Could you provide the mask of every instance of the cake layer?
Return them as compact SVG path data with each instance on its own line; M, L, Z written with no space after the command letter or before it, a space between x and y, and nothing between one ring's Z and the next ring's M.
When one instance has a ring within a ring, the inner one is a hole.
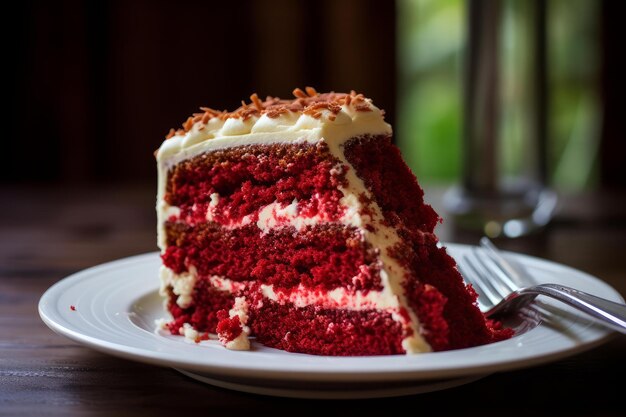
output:
M424 194L416 179L404 161L397 146L393 145L389 136L376 136L368 135L348 140L344 146L345 157L355 170L357 175L361 178L381 209L386 220L392 227L401 227L410 230L432 233L439 220L438 216L430 205L424 204L423 198Z
M193 292L193 303L191 303L184 308L177 303L178 297L172 290L172 288L166 287L162 293L167 297L167 307L173 317L172 321L165 326L174 334L182 334L181 329L184 331L184 325L188 323L195 331L201 332L216 333L216 327L219 321L218 312L224 310L229 310L234 304L234 295L226 291L221 291L213 287L209 279L203 278L198 278Z
M222 342L234 349L240 343L247 343L248 332L265 345L291 351L316 354L351 355L393 354L404 352L403 341L413 333L407 312L398 305L397 298L390 294L374 291L347 291L341 287L331 291L307 289L303 287L287 288L263 284L253 281L237 282L218 277L195 277L193 289L183 285L185 294L176 293L174 289L178 280L187 280L188 274L178 275L167 269L162 274L162 293L168 298L168 307L174 319L165 326L172 334L180 334L195 341L207 339L210 334L218 333ZM192 295L193 301L187 304L187 297ZM245 336L242 331L242 325L247 328Z
M284 288L302 285L309 288L332 289L336 288L380 290L381 286L377 253L365 240L357 228L333 224L308 226L297 233L293 227L276 228L261 234L255 223L235 229L224 229L218 225L205 223L194 226L176 222L167 222L165 227L168 247L162 255L164 264L177 274L188 271L192 265L200 276L222 276L234 281L254 280L266 284L275 284Z
M288 301L279 302L265 297L261 289L252 285L251 289L244 291L248 298L246 305L246 325L259 342L267 346L289 351L323 355L342 355L346 356L396 354L406 352L401 343L412 330L395 318L393 312L376 309L364 309L354 310L342 308L326 308L315 305L300 306ZM219 333L226 343L241 336L240 318L235 314L229 316L228 312L234 304L235 298L227 292L209 289L202 284L196 291L196 305L181 310L176 304L176 297L170 291L169 304L174 320L167 324L167 328L174 334L184 334L193 328L193 339L198 340L209 338L206 333ZM206 281L200 278L199 283Z
M303 143L296 144L247 145L198 155L175 166L169 171L164 199L169 206L178 208L176 216L188 222L201 222L208 220L225 225L242 223L245 216L257 215L261 210L271 204L286 206L299 201L299 216L312 217L321 212L328 221L337 220L343 213L339 200L344 196L338 188L346 185L345 168L329 152L324 142L314 145Z
M446 253L445 248L440 248L432 243L413 251L402 250L404 254L409 253L407 263L414 276L404 282L405 293L411 307L416 311L425 330L426 338L434 349L439 350L457 349L485 344L508 338L512 335L512 331L508 329L502 329L492 324L485 326L485 319L481 312L474 305L476 294L471 288L466 287L461 276L457 270L455 261ZM436 292L432 291L436 287Z
M402 325L392 317L392 314L378 310L368 310L354 311L342 309L325 309L312 306L301 308L289 304L281 304L271 301L264 301L258 309L250 302L248 325L258 341L267 346L294 352L322 355L348 356L381 355L406 353L401 343L405 337Z
M297 307L315 306L327 309L338 308L352 310L365 310L380 309L401 314L401 307L397 297L388 291L366 290L351 290L341 287L330 290L321 288L310 288L301 284L295 287L285 287L273 284L260 284L255 281L233 281L220 276L198 277L195 272L178 274L166 267L161 268L161 293L182 309L191 308L198 292L209 290L218 291L235 296L248 294L253 289L269 300L284 304L290 303ZM203 282L202 286L195 287L197 281Z

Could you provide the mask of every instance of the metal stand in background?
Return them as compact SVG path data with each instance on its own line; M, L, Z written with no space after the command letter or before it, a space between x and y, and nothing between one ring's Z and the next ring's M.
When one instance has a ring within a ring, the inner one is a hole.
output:
M515 172L505 172L501 152L504 141L502 125L502 70L501 47L503 23L503 0L468 0L468 43L464 73L464 135L462 146L463 163L462 184L448 191L444 200L446 211L453 216L456 226L464 229L479 231L491 237L503 236L516 237L528 234L546 225L552 217L557 201L556 194L547 187L546 149L547 145L546 26L546 6L544 0L530 0L525 3L524 16L519 16L524 31L518 35L530 37L524 45L532 49L526 52L528 68L515 72L516 80L522 88L518 89L523 104L525 133L518 158L522 158Z

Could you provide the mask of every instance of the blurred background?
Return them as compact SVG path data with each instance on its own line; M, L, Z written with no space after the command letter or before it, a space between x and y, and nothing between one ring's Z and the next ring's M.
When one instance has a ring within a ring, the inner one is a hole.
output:
M12 18L16 33L7 41L9 121L5 153L13 156L0 165L2 183L148 183L156 181L153 153L170 127L177 126L201 105L232 109L252 93L289 97L293 88L309 85L325 90L364 92L386 111L395 128L395 139L422 183L449 184L459 180L462 130L462 61L466 37L467 7L465 0L340 0L336 1L252 0L232 2L179 1L127 1L93 2L76 0L55 2L32 1L16 3ZM548 153L549 182L560 191L572 192L606 186L625 187L626 143L622 127L624 83L622 6L615 0L546 0L547 27ZM504 71L514 71L519 60L516 51L522 40L515 28L524 0L504 0L502 55ZM506 140L516 142L523 133L515 109L517 92L525 86L512 78L501 87L508 110L503 116Z

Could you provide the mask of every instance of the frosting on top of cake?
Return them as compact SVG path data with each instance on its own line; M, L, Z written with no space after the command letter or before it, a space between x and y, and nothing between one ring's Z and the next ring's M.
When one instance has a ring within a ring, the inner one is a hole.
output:
M268 97L262 102L255 93L250 96L251 103L242 102L242 106L233 111L219 111L206 107L201 107L202 113L195 113L186 120L178 130L171 129L165 140L157 152L157 159L168 157L203 142L213 139L260 134L283 133L290 132L295 133L316 130L332 131L336 133L345 130L354 130L354 126L366 124L373 127L381 133L391 133L391 126L384 121L384 112L373 104L372 100L354 92L348 93L328 93L318 94L312 87L307 87L305 92L298 88L293 91L295 98L288 100L272 97ZM323 136L337 136L332 134Z

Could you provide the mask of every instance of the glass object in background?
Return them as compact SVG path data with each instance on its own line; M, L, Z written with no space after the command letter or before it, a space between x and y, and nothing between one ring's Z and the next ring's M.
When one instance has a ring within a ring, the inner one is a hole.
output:
M602 113L599 94L600 39L599 28L601 2L594 0L552 0L547 3L549 22L548 42L550 99L549 152L551 182L561 192L575 192L596 187L598 182L599 149Z
M462 119L462 105L461 58L465 41L467 4L465 0L398 0L398 96L399 102L395 136L409 165L419 178L420 183L428 188L446 186L453 182L460 182ZM561 192L571 193L593 188L597 182L600 109L597 92L599 3L595 0L546 0L548 77L549 105L546 111L548 115L547 172L549 183ZM526 1L506 0L502 3L501 67L504 72L501 78L501 148L499 153L507 172L514 171L519 146L523 143L529 129L524 112L529 110L528 104L520 99L519 90L525 87L514 74L525 68L524 57L519 52L533 50L524 45L523 26L529 6Z
M448 213L452 214L458 227L480 231L491 237L503 236L512 237L522 236L546 225L551 218L556 205L556 194L547 187L547 145L546 128L547 112L546 31L545 1L531 0L523 2L506 2L502 0L468 0L468 32L464 79L464 127L462 145L462 183L448 192L443 201ZM515 19L507 18L507 13L511 13Z

